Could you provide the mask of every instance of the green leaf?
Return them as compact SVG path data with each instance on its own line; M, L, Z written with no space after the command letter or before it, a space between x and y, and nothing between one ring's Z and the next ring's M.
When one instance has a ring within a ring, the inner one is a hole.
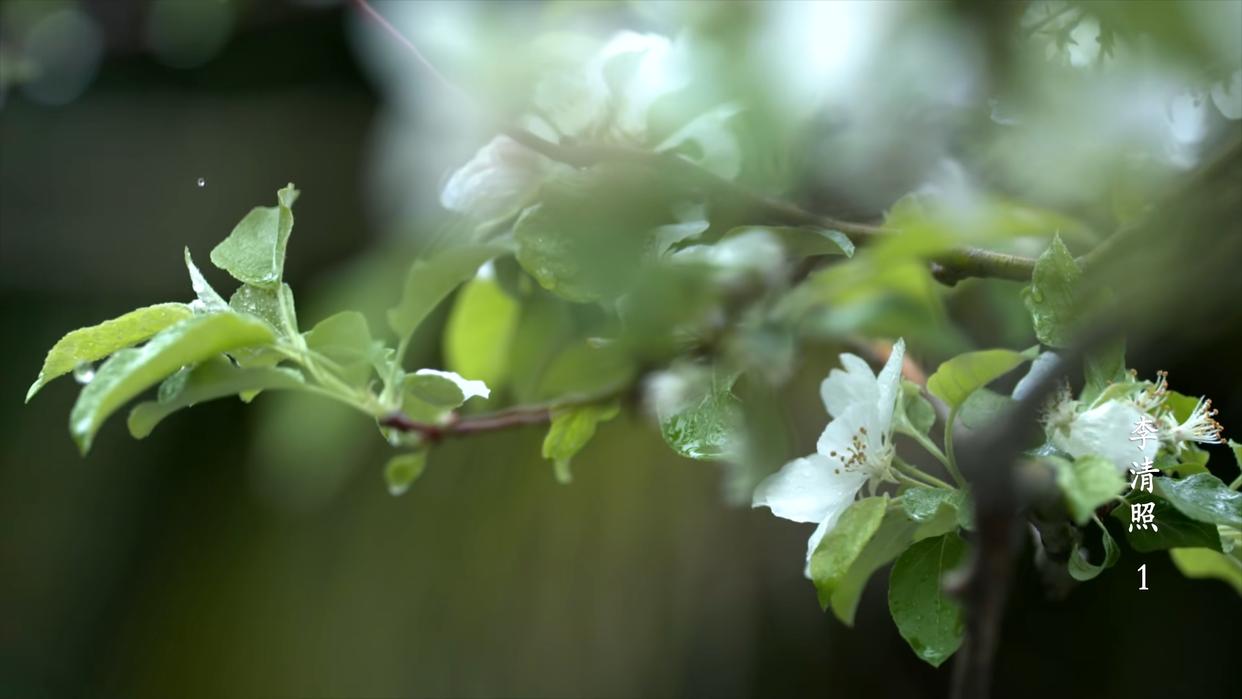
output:
M89 450L93 437L104 420L127 401L184 366L195 364L227 351L274 342L275 336L265 323L235 313L219 313L191 317L164 329L141 348L120 350L101 366L93 379L81 392L70 414L70 432L84 454Z
M1132 549L1141 552L1149 552L1174 548L1206 547L1218 551L1222 548L1217 526L1191 519L1161 498L1141 492L1131 498L1131 503L1119 505L1110 514L1126 528L1126 538ZM1131 517L1131 504L1139 504L1154 501L1155 507L1152 513L1158 530L1136 528L1130 531Z
M1080 581L1085 581L1093 579L1106 569L1116 564L1120 557L1120 548L1105 527L1097 520L1098 528L1101 533L1105 557L1103 562L1099 565L1093 564L1088 560L1088 551L1079 543L1075 543L1071 551L1067 566L1068 572L1073 579Z
M321 321L304 335L308 349L322 355L340 366L347 381L354 385L364 385L371 374L373 357L375 350L365 315L356 311L345 311L333 315Z
M1183 575L1192 578L1215 578L1230 584L1238 594L1242 595L1242 562L1231 556L1206 548L1174 548L1169 551L1171 558Z
M916 383L902 379L902 400L898 403L899 410L894 414L898 431L910 431L925 435L935 423L936 417L935 410L929 401L923 397L921 389Z
M1081 272L1075 260L1058 236L1054 236L1051 246L1037 259L1032 276L1032 284L1023 290L1024 302L1031 314L1036 337L1044 344L1055 347L1066 347L1072 342L1072 333L1082 311L1078 294L1081 278Z
M855 563L867 544L878 530L885 515L889 500L887 494L856 501L842 514L834 528L822 539L812 555L810 562L810 573L817 590L821 607L827 609L834 593L842 583L850 567Z
M921 660L937 667L953 654L961 644L963 632L963 621L961 606L944 592L942 582L944 575L958 566L968 552L965 542L954 532L917 542L898 558L892 569L889 590L889 609L900 633Z
M385 476L389 493L394 496L399 496L405 493L413 482L423 473L426 465L427 454L425 450L405 453L394 456L387 463L385 467Z
M669 446L677 453L690 459L709 460L725 459L738 453L737 435L741 433L743 418L740 404L730 391L736 377L717 376L713 370L709 382L674 406L657 411L662 435Z
M515 300L503 291L496 278L479 276L466 283L458 294L445 328L443 343L445 359L449 368L463 375L476 377L495 389L506 384L509 371L509 357L512 339L518 324L521 308Z
M1183 514L1197 521L1242 528L1242 493L1232 490L1220 480L1209 473L1196 473L1182 479L1174 479L1163 477L1153 479L1155 494L1163 498Z
M411 266L407 274L400 302L388 311L387 316L390 327L401 338L409 336L436 306L462 283L472 278L483 263L505 252L505 248L497 244L487 245L469 245L449 249L428 258L416 260Z
M306 384L300 373L292 369L274 368L238 368L224 357L214 357L199 364L191 370L174 374L161 384L159 400L140 403L130 412L127 423L131 435L138 439L144 438L165 418L172 413L195 404L242 393L266 390L303 388Z
M957 528L964 514L960 509L963 503L961 493L937 488L911 487L890 502L887 512L877 530L837 585L831 596L831 604L834 615L847 625L853 625L858 603L866 583L876 570L895 559L914 542L944 534Z
M118 317L96 325L72 331L61 338L48 353L38 377L30 387L26 396L27 402L45 385L52 380L74 370L78 365L99 360L119 350L146 340L168 327L191 316L192 312L187 305L175 303L165 303L137 309Z
M615 403L575 406L553 411L551 424L542 445L542 456L553 461L557 480L563 484L571 482L572 476L570 469L571 460L589 441L593 437L598 424L614 418L619 412L619 406Z
M468 380L455 373L429 369L422 369L405 377L402 386L405 394L427 404L443 410L456 408L472 397L478 396L487 399L490 395L490 390L483 382Z
M656 228L675 222L671 209L673 192L652 171L626 163L608 163L573 172L544 184L540 203L524 211L513 227L517 261L543 288L569 301L586 302L614 299L630 289L645 260L655 252Z
M986 388L981 388L972 393L961 406L958 413L958 418L963 425L970 429L978 429L990 423L1014 404L1016 400Z
M1198 473L1208 473L1206 466L1209 458L1209 452L1193 446L1184 446L1181 455L1175 455L1164 452L1159 453L1156 458L1153 467L1164 475L1182 478Z
M855 247L852 241L842 231L811 226L803 227L757 226L744 226L729 230L721 239L744 235L754 231L765 231L779 238L783 246L791 256L800 258L825 255L844 255L851 258L854 254Z
M1052 464L1056 472L1056 481L1065 498L1065 502L1073 520L1081 526L1093 516L1095 509L1117 498L1126 487L1125 479L1112 462L1099 456L1087 455L1072 461L1056 457L1045 457L1046 461Z
M1118 339L1106 343L1098 349L1087 354L1084 359L1085 384L1079 399L1084 405L1090 405L1111 384L1124 382L1128 380L1125 364L1125 339Z
M539 378L535 393L535 402L560 402L589 399L614 392L630 384L637 371L634 359L623 349L616 345L594 346L584 340L567 346L550 361Z
M210 285L193 261L189 248L187 246L184 250L184 259L191 281L192 288L203 312L219 312L229 310L229 305Z
M297 324L294 309L292 291L286 283L276 287L268 288L244 284L237 289L229 300L229 305L235 312L247 314L262 319L281 335L286 335L297 332Z
M935 373L928 379L927 386L929 392L943 400L952 408L960 407L973 392L1033 358L1033 351L1019 352L1002 349L994 349L966 353L953 358L941 364Z
M279 287L283 272L287 242L293 226L293 217L291 207L299 192L290 184L278 191L278 205L274 207L255 207L234 228L228 237L212 250L210 256L212 263L227 272L239 281L256 286L273 289Z

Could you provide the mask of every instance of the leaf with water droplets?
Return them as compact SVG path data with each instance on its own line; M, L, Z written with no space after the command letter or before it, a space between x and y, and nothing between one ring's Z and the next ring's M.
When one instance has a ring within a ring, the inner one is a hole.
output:
M97 325L72 331L60 339L48 353L38 377L30 387L26 396L27 402L45 385L52 380L74 370L82 364L100 360L119 350L147 340L162 330L193 315L188 306L176 303L167 303L140 308Z
M198 403L248 392L279 389L298 389L306 386L303 377L296 370L284 368L239 368L224 357L214 357L190 369L177 372L160 384L158 400L139 403L129 414L127 425L132 436L139 439L146 437L158 423L174 412Z
M94 436L104 420L129 400L156 383L187 365L193 365L222 353L239 348L259 346L274 341L275 337L270 328L260 321L233 312L189 317L163 330L141 348L120 350L101 366L91 383L84 387L70 414L70 432L84 454L88 451Z
M1155 494L1163 498L1184 515L1198 521L1242 529L1242 493L1231 489L1222 481L1209 473L1196 473L1185 478L1177 479L1162 477L1154 479Z
M687 396L680 406L659 415L661 433L668 445L681 455L694 459L725 459L738 453L740 448L737 435L741 433L742 416L740 402L730 391L735 377L718 377L713 374L712 379L701 394Z
M842 514L835 527L822 539L813 553L809 563L811 577L816 587L821 607L826 609L829 605L833 594L843 581L847 573L878 529L885 515L889 499L887 494L863 499L853 503Z
M293 226L292 206L299 192L290 184L278 192L278 205L274 207L255 207L236 225L228 237L211 251L211 262L226 271L239 281L259 287L276 288L280 285L288 240Z
M1082 274L1076 261L1058 236L1054 236L1049 248L1038 258L1033 270L1031 285L1024 290L1024 302L1031 315L1036 336L1044 344L1055 347L1066 347L1071 343L1073 332L1083 311L1079 296L1079 289Z
M967 550L966 544L957 533L951 532L944 535L915 543L898 558L891 572L888 598L890 613L900 633L921 660L937 667L952 655L961 644L963 633L963 620L961 605L946 593L943 587L943 578L964 560Z
M196 303L191 305L199 312L216 312L227 311L229 307L228 303L211 286L193 261L189 248L187 246L184 250L184 259L191 281L192 288L196 296Z
M943 489L915 486L903 490L898 497L891 499L883 518L876 530L832 590L830 600L833 613L846 625L853 625L857 607L867 582L875 572L898 556L914 542L942 535L968 523L969 519L962 493Z
M245 284L238 288L229 299L229 307L236 312L250 315L264 320L282 335L287 335L290 328L296 333L296 317L294 311L292 291L286 283L276 288L266 288Z

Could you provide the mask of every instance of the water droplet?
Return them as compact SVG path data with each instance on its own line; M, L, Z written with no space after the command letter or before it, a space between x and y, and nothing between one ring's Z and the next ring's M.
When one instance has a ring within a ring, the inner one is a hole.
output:
M84 385L90 383L95 376L95 369L93 365L88 362L82 362L75 367L73 371L73 377L78 383Z
M197 180L197 187L202 188L206 186L206 179L200 176Z
M1031 296L1034 301L1041 304L1044 300L1044 295L1040 289L1034 287L1031 291Z

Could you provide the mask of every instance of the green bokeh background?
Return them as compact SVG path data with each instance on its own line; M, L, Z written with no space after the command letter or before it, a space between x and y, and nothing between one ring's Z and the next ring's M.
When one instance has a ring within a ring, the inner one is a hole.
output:
M379 225L369 207L366 157L380 104L346 39L342 7L273 10L239 26L221 53L201 69L166 69L141 52L111 46L91 87L69 106L45 107L11 93L0 111L0 297L6 342L0 387L0 696L903 696L943 696L949 677L914 658L888 619L883 578L868 587L854 630L821 613L800 565L809 528L723 502L719 467L675 458L644 418L631 412L609 424L575 461L575 482L560 487L539 455L540 429L530 428L450 443L434 453L425 476L402 498L387 496L380 471L386 449L363 418L330 419L321 408L281 410L288 396L261 396L252 407L224 400L176 415L143 442L132 441L118 418L105 427L88 459L79 458L64 424L75 393L68 380L49 386L27 407L21 400L48 346L63 332L150 302L189 298L180 248L206 253L252 205L270 203L274 189L291 180L303 191L286 273L305 313L355 287L368 258L409 259L407 227ZM996 696L1225 696L1236 675L1242 607L1224 583L1183 580L1163 554L1128 555L1097 581L1058 601L1044 597L1026 552L1006 619L997 662ZM1179 384L1214 393L1227 428L1242 422L1236 327L1224 327L1213 343L1132 360L1141 370L1171 369ZM814 387L834 359L826 350L807 358L785 406L796 434L793 452L808 451L824 419ZM1138 564L1147 563L1150 592L1136 591ZM304 479L306 493L279 489ZM425 341L421 356L435 360L434 344ZM288 416L273 439L275 413Z

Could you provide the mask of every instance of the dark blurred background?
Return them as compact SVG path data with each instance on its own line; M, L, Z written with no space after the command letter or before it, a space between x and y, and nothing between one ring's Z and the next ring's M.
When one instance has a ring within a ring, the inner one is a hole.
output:
M388 496L380 472L386 449L365 419L300 411L267 394L250 406L221 400L172 417L144 441L132 441L118 417L103 430L90 457L80 458L65 429L76 386L64 379L24 406L21 400L48 347L64 332L151 302L191 298L180 252L188 244L201 260L251 206L271 203L276 189L291 180L302 190L286 275L312 323L358 290L389 289L375 270L411 260L437 189L436 173L407 195L376 195L375 165L392 159L391 115L363 65L358 43L391 40L351 19L350 7L331 3L234 3L217 39L153 50L147 2L61 3L88 18L90 31L73 37L93 72L78 89L7 86L0 109L0 294L6 347L0 406L0 695L7 696L943 696L949 675L917 661L887 618L884 575L872 581L852 630L821 612L800 564L810 528L722 502L719 469L674 457L639 415L612 422L576 461L574 484L560 487L539 455L540 430L533 428L448 444L434 454L427 474L402 498ZM1057 601L1045 598L1026 551L1003 628L995 696L1227 696L1242 645L1242 605L1225 583L1183 579L1164 554L1128 555L1098 580ZM1214 395L1228 434L1242 421L1236 327L1221 328L1213 341L1131 358L1144 375L1168 368L1179 391ZM824 421L814 386L834 360L826 353L806 359L787 408L798 434L794 452L808 451ZM0 36L8 67L50 3L6 3ZM1233 474L1227 451L1213 450L1218 473ZM1147 563L1150 591L1138 593L1136 566Z

